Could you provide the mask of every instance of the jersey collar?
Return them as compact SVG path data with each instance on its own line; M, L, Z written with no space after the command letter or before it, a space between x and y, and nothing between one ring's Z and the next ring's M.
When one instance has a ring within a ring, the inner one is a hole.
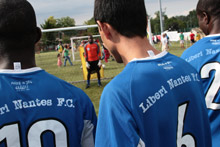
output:
M206 37L215 37L220 36L220 34L214 34L205 36Z
M7 69L0 69L0 73L4 73L13 74L11 73L16 74L28 73L43 70L39 67L34 67L32 68L19 70Z
M169 52L166 51L164 51L154 56L152 56L144 58L135 58L130 61L130 62L137 61L151 60L160 58L164 56Z

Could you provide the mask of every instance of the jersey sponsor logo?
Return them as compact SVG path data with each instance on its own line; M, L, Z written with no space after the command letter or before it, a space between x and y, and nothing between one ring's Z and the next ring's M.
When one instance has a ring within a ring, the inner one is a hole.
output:
M159 63L158 66L163 66L172 64L172 62L171 61L167 61L169 62Z
M163 67L163 69L168 70L170 70L174 68L172 65L172 62L170 61L167 62L158 64L159 67Z
M91 49L97 49L97 46L92 46Z

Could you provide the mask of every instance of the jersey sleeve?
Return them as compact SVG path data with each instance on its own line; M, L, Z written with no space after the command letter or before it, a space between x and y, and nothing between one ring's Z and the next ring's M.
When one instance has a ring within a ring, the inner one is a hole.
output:
M97 119L95 111L93 104L90 99L84 92L80 90L78 93L82 92L81 93L81 95L80 100L81 98L81 103L83 111L83 128L81 138L81 146L84 147L94 147L95 139L96 127L97 123Z
M87 62L88 60L88 56L87 47L88 43L87 42L84 46L84 55Z
M138 146L140 139L140 138L137 133L137 128L136 124L128 107L127 108L128 105L126 101L122 101L121 98L126 96L116 91L112 88L108 88L103 91L103 92L100 103L99 116L97 128L96 139L95 145L98 147L105 147L120 146L124 146L128 147L132 146Z

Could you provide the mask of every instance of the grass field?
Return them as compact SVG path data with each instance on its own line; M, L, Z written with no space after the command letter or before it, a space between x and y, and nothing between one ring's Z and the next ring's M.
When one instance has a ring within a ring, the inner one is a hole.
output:
M90 88L86 89L85 90L86 82L87 81L83 81L83 75L81 67L80 69L81 63L79 55L79 52L75 52L75 55L76 61L73 62L74 66L70 66L70 65L67 61L67 66L65 67L58 67L57 64L57 53L56 51L52 51L50 52L44 52L36 55L37 66L38 66L50 73L66 81L71 83L76 86L82 89L90 98L94 105L96 113L98 114L99 102L101 94L105 85L109 83L113 77L114 77L118 74L123 70L124 66L123 64L119 64L114 61L113 62L110 58L109 63L105 63L104 61L101 63L105 64L104 75L105 79L102 79L102 87L98 87L97 82L97 80L91 81ZM180 56L184 50L180 48L179 42L172 42L172 45L170 46L170 50L169 52L177 56ZM159 50L160 46L156 44L155 47Z

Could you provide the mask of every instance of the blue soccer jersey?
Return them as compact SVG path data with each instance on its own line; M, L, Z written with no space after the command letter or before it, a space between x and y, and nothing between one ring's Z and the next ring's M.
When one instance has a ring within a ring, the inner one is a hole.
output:
M8 70L0 70L0 143L0 147L4 146L13 147L54 147L54 146L61 147L67 147L94 146L94 140L97 118L92 103L88 97L83 91L68 83L49 74L43 70L37 67L20 71Z
M203 86L204 90L206 103L208 110L209 119L210 119L211 128L213 143L213 147L220 147L220 89L220 38L220 34L216 35L212 35L205 37L197 42L192 46L185 51L184 52L181 57L191 64L199 73L202 79Z
M198 73L187 63L183 60L166 52L163 52L155 56L143 59L136 59L128 63L122 72L111 81L105 88L101 97L98 123L96 133L96 147L135 147L139 146L154 147L180 147L184 146L191 147L211 147L211 140L210 129L207 112L205 105L204 96Z

